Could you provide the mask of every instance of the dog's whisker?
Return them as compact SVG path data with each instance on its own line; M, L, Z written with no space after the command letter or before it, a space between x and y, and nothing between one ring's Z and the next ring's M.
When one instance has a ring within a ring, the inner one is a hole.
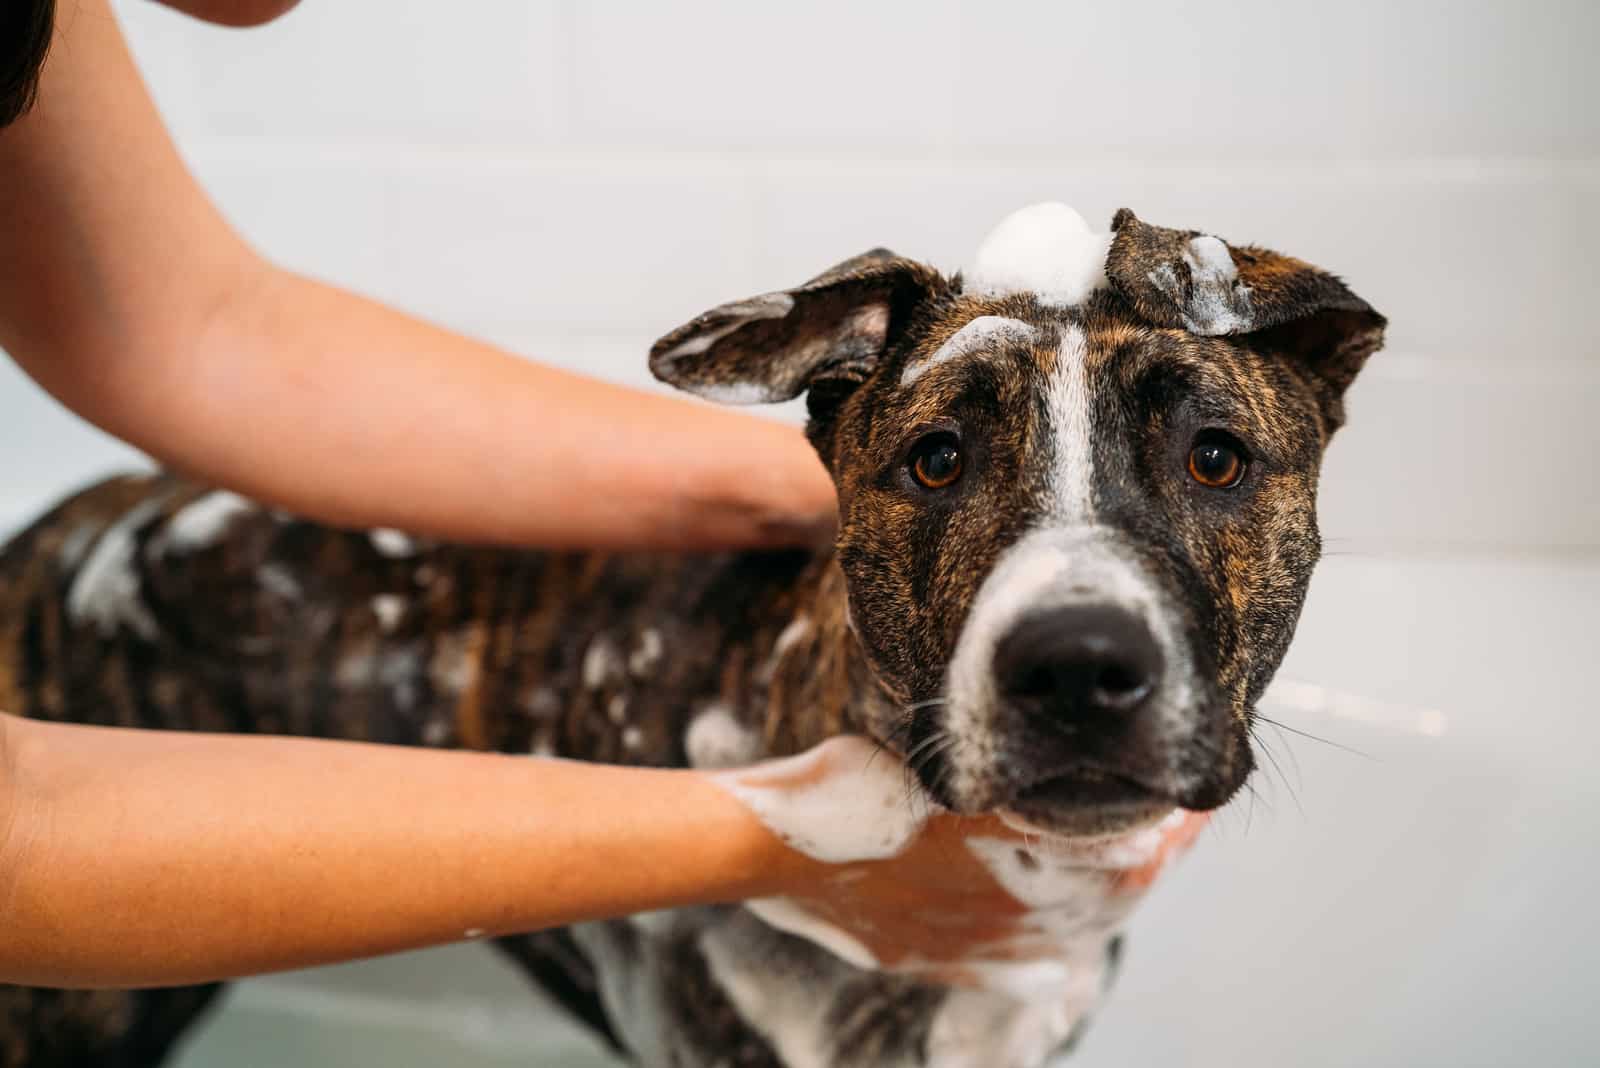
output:
M1369 760L1375 760L1372 754L1284 723L1262 713L1255 709L1252 714L1258 721L1271 725L1280 730L1342 751Z
M1274 753L1272 748L1260 734L1252 728L1251 735L1275 772L1279 782L1288 794L1302 817L1306 816L1305 811L1299 799L1298 794L1284 772L1282 764Z

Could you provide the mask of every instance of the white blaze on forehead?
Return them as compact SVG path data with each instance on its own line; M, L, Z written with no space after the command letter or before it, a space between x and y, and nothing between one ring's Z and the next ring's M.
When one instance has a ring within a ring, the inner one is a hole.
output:
M986 315L974 318L963 326L932 354L925 358L909 364L902 373L901 386L909 386L930 370L948 361L970 355L990 346L1001 344L1007 341L1030 342L1038 335L1034 326L1013 318Z
M1098 288L1106 285L1105 264L1113 235L1094 232L1076 211L1062 203L1043 203L1024 208L1008 216L984 239L971 266L963 272L966 292L980 296L1002 296L1010 294L1032 294L1043 304L1064 307L1079 304Z
M1092 412L1087 381L1087 346L1083 332L1076 325L1066 324L1062 329L1057 368L1051 382L1048 408L1056 463L1050 475L1058 518L1072 524L1086 524L1093 519L1093 489Z

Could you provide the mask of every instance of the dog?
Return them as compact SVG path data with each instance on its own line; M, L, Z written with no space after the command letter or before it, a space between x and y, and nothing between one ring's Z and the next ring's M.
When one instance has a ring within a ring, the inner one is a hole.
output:
M719 306L663 337L649 354L657 378L714 402L765 403L806 396L806 433L837 484L840 524L831 550L706 555L544 553L437 545L394 530L335 531L163 474L112 479L70 498L13 539L0 556L0 707L32 717L172 729L296 734L653 765L723 766L798 752L839 734L862 734L906 758L924 798L959 814L995 813L1044 840L1100 842L1227 802L1252 773L1252 710L1288 647L1320 548L1315 503L1319 466L1352 379L1382 341L1385 319L1331 274L1276 252L1146 223L1124 208L1100 234L1064 205L1035 205L1002 221L965 272L953 276L878 248L791 289ZM1075 1000L1047 982L980 992L876 968L773 912L734 907L684 910L496 940L560 1003L624 1054L647 1066L1033 1068L1076 1038L1113 969L1120 909L1093 913L1074 945ZM0 990L0 1065L156 1065L218 987L132 992Z

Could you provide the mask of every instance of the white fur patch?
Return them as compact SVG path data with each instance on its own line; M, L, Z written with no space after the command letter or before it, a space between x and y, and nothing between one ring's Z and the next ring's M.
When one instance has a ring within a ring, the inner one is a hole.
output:
M1018 210L1000 222L982 242L971 266L963 272L966 292L981 296L1032 294L1043 304L1060 307L1077 305L1106 283L1105 264L1113 235L1094 232L1076 211L1062 203L1041 203Z
M698 944L712 977L747 1024L768 1041L786 1068L829 1068L837 1062L831 1054L837 1027L830 1026L829 1013L839 997L839 975L796 973L778 966L761 951L769 945L766 939L742 928L737 918L730 922L703 932Z
M1069 1039L1074 1027L1093 1007L1096 999L1039 999L1019 1000L984 990L952 990L941 1006L929 1032L927 1065L943 1068L1038 1068Z
M1071 525L1087 524L1093 520L1093 488L1094 462L1092 446L1092 413L1086 366L1087 352L1085 335L1075 324L1062 325L1057 370L1052 379L1048 401L1057 465L1052 473L1059 521Z
M1010 341L1028 343L1036 339L1037 331L1033 326L1019 320L1000 316L985 315L976 317L964 325L933 353L924 359L908 364L902 372L901 387L910 386L927 372L944 363L976 353L987 347Z
M719 318L728 317L731 321L698 331L673 348L661 354L660 359L669 361L705 353L719 340L753 321L783 318L792 310L795 301L788 293L774 292L720 307L710 314Z
M81 561L85 552L99 531L98 525L92 522L84 522L73 528L62 541L58 551L58 562L61 568L68 570L75 569Z
M771 389L763 384L751 381L735 381L731 382L685 384L684 388L707 401L730 406L745 406L772 403L778 400Z

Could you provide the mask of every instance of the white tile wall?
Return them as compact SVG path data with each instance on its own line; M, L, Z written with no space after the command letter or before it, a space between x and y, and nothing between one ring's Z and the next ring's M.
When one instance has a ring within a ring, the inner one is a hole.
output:
M1270 244L1338 271L1392 318L1391 343L1356 389L1352 423L1330 460L1323 514L1331 538L1384 552L1430 547L1570 548L1600 543L1586 459L1600 441L1585 414L1600 403L1600 357L1587 314L1597 290L1586 256L1600 241L1600 85L1585 50L1600 29L1600 6L1583 2L1354 2L1323 8L1261 0L1227 3L830 2L800 7L702 0L674 5L476 0L445 10L431 3L313 0L264 30L210 29L143 0L118 5L157 98L201 178L244 232L278 260L537 356L628 381L644 381L643 354L651 338L715 302L792 283L862 248L882 243L954 269L998 216L1033 199L1066 198L1097 220L1126 204L1148 219ZM10 515L35 506L37 496L15 496Z

